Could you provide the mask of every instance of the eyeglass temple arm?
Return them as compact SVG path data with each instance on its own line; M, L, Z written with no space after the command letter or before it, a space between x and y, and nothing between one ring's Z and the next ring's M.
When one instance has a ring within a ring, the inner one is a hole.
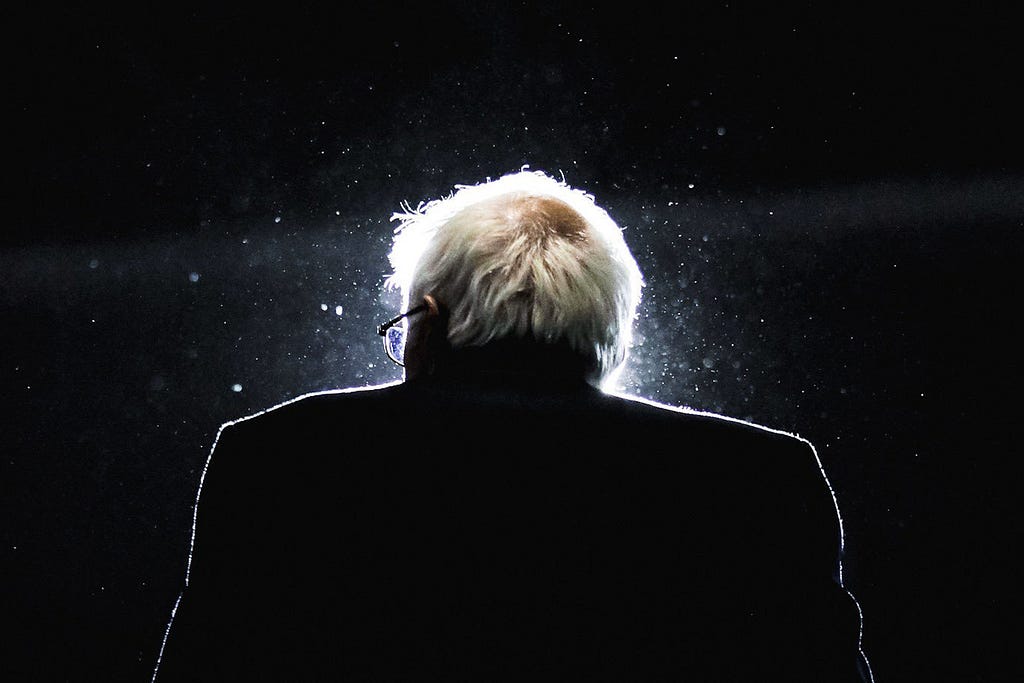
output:
M423 303L405 312L382 324L378 325L377 330L377 334L380 336L384 336L388 330L399 322L404 318L426 310L429 306L425 303Z

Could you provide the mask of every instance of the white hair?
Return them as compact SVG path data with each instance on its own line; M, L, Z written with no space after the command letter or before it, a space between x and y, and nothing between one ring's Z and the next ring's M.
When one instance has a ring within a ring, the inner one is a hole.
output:
M522 171L476 185L458 185L452 195L393 214L392 219L400 221L389 258L394 270L386 284L401 287L404 307L430 293L449 309L448 341L453 348L483 345L491 341L509 338L529 338L548 343L566 343L587 361L590 382L604 385L624 361L632 339L632 326L643 285L641 273L623 238L621 229L589 194L539 172Z

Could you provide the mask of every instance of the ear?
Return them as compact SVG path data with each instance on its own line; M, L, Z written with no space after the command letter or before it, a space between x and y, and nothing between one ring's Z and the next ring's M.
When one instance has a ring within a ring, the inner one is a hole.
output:
M424 314L429 318L437 317L440 313L439 306L435 298L430 294L423 295L423 301L428 307Z
M441 305L433 295L427 293L421 300L427 309L412 322L406 341L405 358L405 379L411 379L432 374L440 357L445 353L447 320Z
M441 303L431 294L424 294L422 301L426 308L416 326L421 330L421 338L430 351L432 355L442 351L446 342L447 322L447 310L443 308Z

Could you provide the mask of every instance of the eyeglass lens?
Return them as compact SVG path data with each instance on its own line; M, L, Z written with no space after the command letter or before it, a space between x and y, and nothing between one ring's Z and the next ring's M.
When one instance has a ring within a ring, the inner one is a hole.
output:
M386 330L383 340L384 346L387 354L391 360L400 365L404 365L404 356L406 329L402 326L395 326Z

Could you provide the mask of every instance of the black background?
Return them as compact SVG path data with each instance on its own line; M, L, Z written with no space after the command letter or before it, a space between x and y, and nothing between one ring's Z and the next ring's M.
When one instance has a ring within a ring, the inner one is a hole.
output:
M398 306L398 294L383 290L392 211L525 166L558 175L591 192L623 227L647 281L634 352L621 389L673 404L693 406L800 433L815 442L841 505L847 537L847 581L865 612L864 644L880 681L1005 680L1012 646L1003 629L1012 581L1007 550L1018 536L1011 496L1019 338L1014 338L1024 190L1019 124L1020 54L1009 16L971 5L946 12L809 3L756 11L724 4L570 7L568 3L448 3L329 9L302 4L228 10L157 7L109 10L38 7L8 10L6 51L8 196L0 254L3 401L2 546L5 680L148 680L183 572L196 485L217 425L305 392L397 380L371 329ZM397 417L393 444L406 443Z

